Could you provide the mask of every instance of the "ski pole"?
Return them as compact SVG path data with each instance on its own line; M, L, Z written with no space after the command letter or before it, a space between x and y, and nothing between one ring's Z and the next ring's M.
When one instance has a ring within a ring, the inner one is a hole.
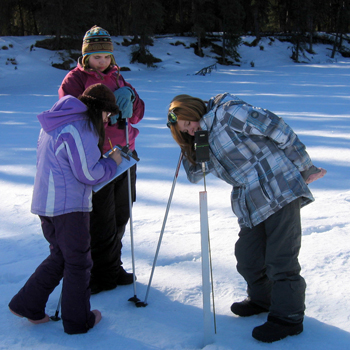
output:
M131 183L131 174L130 169L129 167L127 171L128 182L128 186L129 208L129 212L130 230L131 246L132 262L133 278L133 282L134 296L128 299L128 301L133 301L136 305L140 300L137 298L136 293L136 280L135 275L136 277L135 264L134 251L133 230L132 208L132 204ZM126 131L126 146L129 151L129 142L128 121L128 117L124 120L126 121L125 125Z
M55 321L59 321L61 318L57 315L59 315L60 305L61 307L62 295L62 289L61 291L58 303L56 310L55 315L50 317L51 320Z
M140 302L135 306L147 306L147 301L150 288L155 268L156 263L160 248L163 235L170 207L178 175L183 155L181 151L179 158L174 177L172 186L171 191L168 202L161 230L155 255L149 281L144 302Z

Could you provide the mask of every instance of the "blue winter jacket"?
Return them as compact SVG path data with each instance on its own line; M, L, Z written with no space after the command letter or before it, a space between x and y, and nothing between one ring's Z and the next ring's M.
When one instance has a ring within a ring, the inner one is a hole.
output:
M87 106L74 97L68 95L62 98L49 110L37 115L42 128L38 139L37 152L37 169L34 186L31 213L50 217L73 212L88 212L92 210L92 186L98 183L109 179L115 175L117 165L113 159L101 158L101 153L98 147L98 136L88 118L86 114Z
M201 129L209 131L210 160L206 165L206 171L212 173L233 186L231 197L231 203L233 211L237 216L241 227L250 227L255 226L295 199L302 198L302 207L314 200L314 199L307 185L301 176L301 172L308 169L312 166L311 160L300 140L290 127L279 117L267 110L251 106L232 94L225 93L215 96L209 101L207 114L204 115L200 122ZM200 165L191 165L185 158L183 162L190 182L198 182L203 176Z

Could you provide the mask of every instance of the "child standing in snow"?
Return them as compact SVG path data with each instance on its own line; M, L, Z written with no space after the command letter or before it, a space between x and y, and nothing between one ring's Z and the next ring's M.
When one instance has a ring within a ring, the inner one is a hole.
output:
M136 124L144 117L144 103L139 97L135 89L128 83L123 78L113 56L113 45L109 33L101 27L94 26L86 32L83 40L82 55L79 59L76 67L66 75L59 89L59 97L70 95L77 97L89 86L96 83L101 83L109 87L115 94L117 104L121 112L121 118L113 117L105 125L105 138L103 148L105 153L111 148L108 139L115 145L126 146L126 138L125 121L127 117L128 123L129 148L136 154L135 147L135 140L140 131L131 125ZM92 258L94 263L91 274L91 293L95 294L105 290L113 289L120 285L133 284L133 274L125 272L121 259L122 239L128 221L130 217L129 210L128 181L126 172L93 195L93 210L91 214L90 231L91 238ZM131 181L132 201L136 201L136 164L130 169Z
M214 97L207 103L198 98L187 95L176 96L171 102L168 115L168 125L175 140L180 145L184 157L183 164L189 180L197 183L203 176L201 164L197 163L194 147L194 133L199 130L207 130L209 134L209 145L210 161L206 162L206 172L211 173L233 186L231 197L232 208L238 219L240 227L239 237L235 249L238 271L247 282L247 299L231 304L231 311L238 316L250 316L265 312L269 313L266 323L253 329L252 336L258 340L265 342L273 342L291 335L295 335L303 332L304 305L306 284L300 273L298 258L301 242L301 231L300 208L314 200L307 185L325 175L325 170L314 166L303 145L290 127L279 117L267 110L253 107L232 94L225 93Z
M103 123L119 112L113 92L103 84L91 85L78 99L68 95L60 99L50 110L37 115L42 127L39 137L37 152L37 171L35 179L31 212L39 215L44 236L50 244L50 254L38 267L20 291L14 296L9 304L9 308L15 315L28 318L30 322L36 324L48 322L50 317L44 311L49 296L63 277L62 298L62 316L64 331L69 334L85 333L100 321L101 313L97 310L90 311L90 294L89 283L92 264L90 245L89 224L89 213L92 209L92 186L113 177L122 159L119 151L112 152L109 158L101 158L104 136Z

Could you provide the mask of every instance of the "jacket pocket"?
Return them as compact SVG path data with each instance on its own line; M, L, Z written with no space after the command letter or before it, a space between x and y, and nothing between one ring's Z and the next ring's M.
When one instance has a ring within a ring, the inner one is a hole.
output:
M265 134L267 129L271 123L271 119L269 117L268 111L259 108L253 107L249 107L251 108L247 111L248 113L246 123L248 127L252 127L260 131L263 135Z
M238 221L240 226L248 227L252 227L249 210L246 202L245 193L245 189L244 185L239 187L234 187L231 193L231 204L232 210L237 217L238 217Z
M259 176L259 181L261 189L262 189L262 193L263 193L268 201L272 200L271 199L270 195L268 193L267 189L265 188L265 184Z

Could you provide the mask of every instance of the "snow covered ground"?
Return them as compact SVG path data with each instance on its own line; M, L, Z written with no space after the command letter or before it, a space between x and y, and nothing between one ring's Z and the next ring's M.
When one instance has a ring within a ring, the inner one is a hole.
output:
M138 308L127 300L134 295L133 286L125 286L90 297L92 307L101 310L104 319L86 335L65 335L61 321L36 326L14 316L8 310L6 305L48 253L48 245L42 235L38 218L29 212L36 160L36 143L39 131L36 115L52 106L58 98L57 91L66 71L51 68L51 63L60 61L57 53L30 47L39 37L0 37L0 236L0 349L112 349L131 350L158 349L191 350L203 348L207 350L249 349L350 349L350 274L350 60L338 55L331 60L331 45L314 45L315 54L307 57L309 63L294 64L290 58L289 44L265 39L263 50L242 45L239 50L243 62L240 67L217 66L217 70L206 76L193 75L201 69L216 62L208 48L204 58L196 57L189 45L194 38L157 37L150 50L154 56L162 59L157 68L147 68L141 64L129 64L130 48L115 44L115 56L119 66L128 66L131 70L122 74L137 90L146 105L145 117L139 125L140 134L136 141L140 159L138 167L137 200L133 210L137 298L144 300L153 261L179 155L179 150L165 124L168 105L175 95L185 93L207 99L216 94L227 91L235 94L253 105L269 109L284 118L294 129L305 144L315 164L328 170L326 177L310 185L316 201L302 210L303 240L300 258L302 273L307 282L306 313L303 334L271 344L259 343L251 337L252 328L266 321L266 314L245 318L235 317L229 309L232 302L244 299L246 284L235 269L234 245L240 228L230 208L230 186L211 176L207 177L207 185L217 333L212 344L203 344L203 325L199 201L199 192L203 190L203 183L195 185L189 183L182 168L179 174L146 307ZM123 259L125 268L130 272L132 267L129 230L124 238ZM54 315L60 292L58 287L52 294L47 305L47 314ZM113 37L115 43L124 41L122 37ZM179 40L187 45L169 45Z

